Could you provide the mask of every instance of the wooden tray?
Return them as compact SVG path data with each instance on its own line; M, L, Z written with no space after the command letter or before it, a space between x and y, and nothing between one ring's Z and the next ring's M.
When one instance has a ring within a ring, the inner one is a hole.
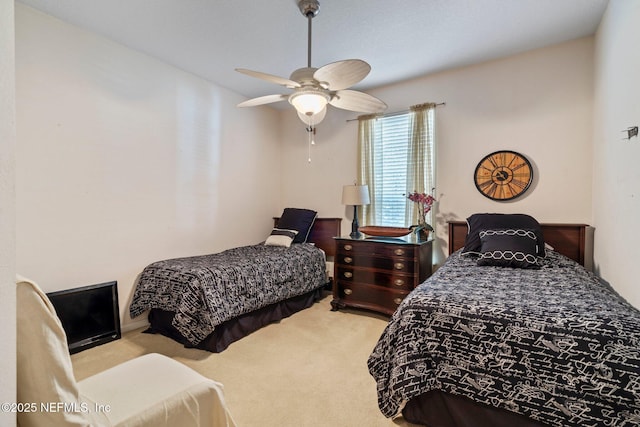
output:
M411 228L376 226L362 226L364 227L359 227L359 231L363 233L371 236L388 237L399 237L404 236L412 232Z

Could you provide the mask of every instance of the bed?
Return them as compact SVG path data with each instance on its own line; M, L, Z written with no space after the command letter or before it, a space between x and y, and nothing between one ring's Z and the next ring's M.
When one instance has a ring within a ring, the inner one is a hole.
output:
M368 360L369 371L376 381L380 409L388 418L401 415L409 422L430 426L505 426L640 426L640 312L625 301L606 284L584 268L586 226L582 224L538 224L537 233L527 237L537 265L522 267L477 264L486 252L468 253L466 244L469 239L467 222L451 222L449 226L449 256L442 267L408 296L395 312ZM508 230L494 225L488 232ZM509 262L520 262L520 257L510 257ZM546 243L540 249L538 237ZM493 249L489 240L481 242Z
M162 334L177 341L187 347L220 352L236 341L262 327L309 307L320 298L328 283L326 259L335 253L333 237L340 234L340 218L316 218L313 210L286 208L281 217L274 218L275 227L265 242L231 249L215 254L158 261L147 266L140 275L129 310L132 318L148 311L149 327L145 332Z

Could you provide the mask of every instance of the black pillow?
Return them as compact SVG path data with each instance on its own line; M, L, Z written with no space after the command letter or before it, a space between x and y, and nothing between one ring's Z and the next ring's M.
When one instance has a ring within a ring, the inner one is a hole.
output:
M539 268L538 259L536 254L537 236L533 230L517 229L498 229L496 230L482 230L479 234L481 242L481 248L480 255L477 261L477 265L482 266L493 266L523 268Z
M293 241L293 243L304 243L307 241L310 231L317 216L317 212L312 210L295 208L285 208L277 224L277 228L283 229L294 230L298 232Z
M537 255L543 257L546 255L545 250L544 240L541 227L537 220L530 216L525 214L510 214L484 213L482 214L475 214L467 218L468 231L462 253L463 255L474 254L478 254L481 249L481 242L479 234L480 230L511 229L521 229L532 230L537 236L536 242L537 246L536 251Z

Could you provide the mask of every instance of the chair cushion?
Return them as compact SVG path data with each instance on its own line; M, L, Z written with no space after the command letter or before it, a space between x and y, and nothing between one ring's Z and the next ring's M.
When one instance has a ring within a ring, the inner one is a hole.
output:
M190 368L168 357L153 353L133 359L83 380L78 383L83 398L103 407L109 404L109 410L104 413L112 426L184 426L188 425L211 426L235 426L224 400L222 385L201 375Z

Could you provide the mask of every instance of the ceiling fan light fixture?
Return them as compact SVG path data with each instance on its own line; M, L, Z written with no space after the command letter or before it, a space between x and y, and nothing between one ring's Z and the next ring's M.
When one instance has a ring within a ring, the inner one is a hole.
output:
M288 99L291 105L293 105L300 114L311 116L321 112L326 107L331 97L326 93L320 90L312 88L305 88L305 89L297 91L290 95Z
M315 126L323 120L326 114L327 105L345 110L366 113L375 113L384 111L387 107L384 102L366 93L348 89L364 79L371 70L371 66L364 61L357 59L350 59L332 62L319 68L312 67L311 55L312 49L312 20L319 12L319 0L296 0L300 12L307 18L308 26L307 49L307 66L294 71L288 79L265 73L239 68L235 71L292 89L294 93L262 96L241 102L238 107L249 107L273 103L287 100L296 110L299 118L306 125L309 132L315 131Z
M308 115L297 112L298 116L302 122L306 124L308 128L315 128L315 126L324 120L328 108L325 108L318 113L312 115Z

